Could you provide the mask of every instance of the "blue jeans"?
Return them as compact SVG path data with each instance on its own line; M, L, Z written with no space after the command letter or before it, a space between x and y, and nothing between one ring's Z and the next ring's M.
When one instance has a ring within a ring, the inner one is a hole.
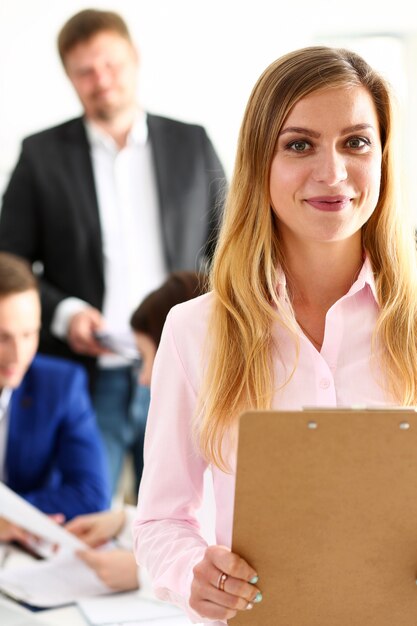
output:
M148 387L140 386L137 381L137 370L132 367L122 367L118 368L98 368L95 386L93 393L93 402L106 450L108 459L112 493L116 491L126 454L132 453L136 480L136 485L138 489L143 469L143 447L145 430L150 398L150 392Z

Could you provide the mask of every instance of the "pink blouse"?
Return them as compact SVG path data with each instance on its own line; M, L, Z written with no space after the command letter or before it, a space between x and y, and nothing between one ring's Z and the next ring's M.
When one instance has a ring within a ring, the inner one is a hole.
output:
M138 562L146 567L151 577L156 595L182 607L193 621L205 621L191 610L188 604L194 566L202 559L207 545L200 533L195 513L203 501L203 474L208 466L191 441L191 424L202 377L204 343L208 330L208 316L213 295L207 294L173 308L167 319L153 370L151 400L145 443L145 469L141 484L137 516L133 526L135 551ZM363 405L369 406L387 404L389 400L382 385L383 377L379 371L377 354L371 355L371 339L378 313L372 269L367 258L359 275L349 292L334 304L327 312L323 347L319 353L301 330L299 360L294 374L286 385L276 391L272 408L287 410L298 410L306 406L333 407ZM235 478L233 474L225 474L213 465L212 472L216 512L215 530L217 544L231 546ZM275 381L286 380L295 360L295 344L289 332L276 323L273 330L282 359L275 362Z

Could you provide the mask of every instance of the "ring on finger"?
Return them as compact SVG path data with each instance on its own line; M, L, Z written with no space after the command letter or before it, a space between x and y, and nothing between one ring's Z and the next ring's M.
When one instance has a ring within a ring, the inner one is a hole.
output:
M219 591L224 591L224 589L225 583L228 577L227 573L221 572L218 578L217 585L217 589L221 590Z

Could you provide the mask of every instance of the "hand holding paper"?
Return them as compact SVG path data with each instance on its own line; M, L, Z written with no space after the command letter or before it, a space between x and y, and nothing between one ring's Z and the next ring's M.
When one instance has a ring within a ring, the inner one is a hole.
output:
M0 517L0 541L5 542L9 542L16 541L22 543L26 543L29 538L29 534L20 527L14 524L4 517Z
M26 501L2 483L0 483L0 518L4 518L21 529L34 536L43 539L48 543L71 551L85 549L86 545L80 540L35 507Z

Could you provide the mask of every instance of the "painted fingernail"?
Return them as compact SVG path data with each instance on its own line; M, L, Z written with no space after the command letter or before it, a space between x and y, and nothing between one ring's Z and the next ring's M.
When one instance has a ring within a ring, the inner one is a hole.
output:
M257 583L259 579L258 575L256 575L252 577L249 581L250 584L255 584Z
M258 592L253 600L253 603L257 603L261 602L263 597L261 592Z
M252 602L248 602L247 607L246 605L246 610L250 610L253 609L253 605L254 606Z

